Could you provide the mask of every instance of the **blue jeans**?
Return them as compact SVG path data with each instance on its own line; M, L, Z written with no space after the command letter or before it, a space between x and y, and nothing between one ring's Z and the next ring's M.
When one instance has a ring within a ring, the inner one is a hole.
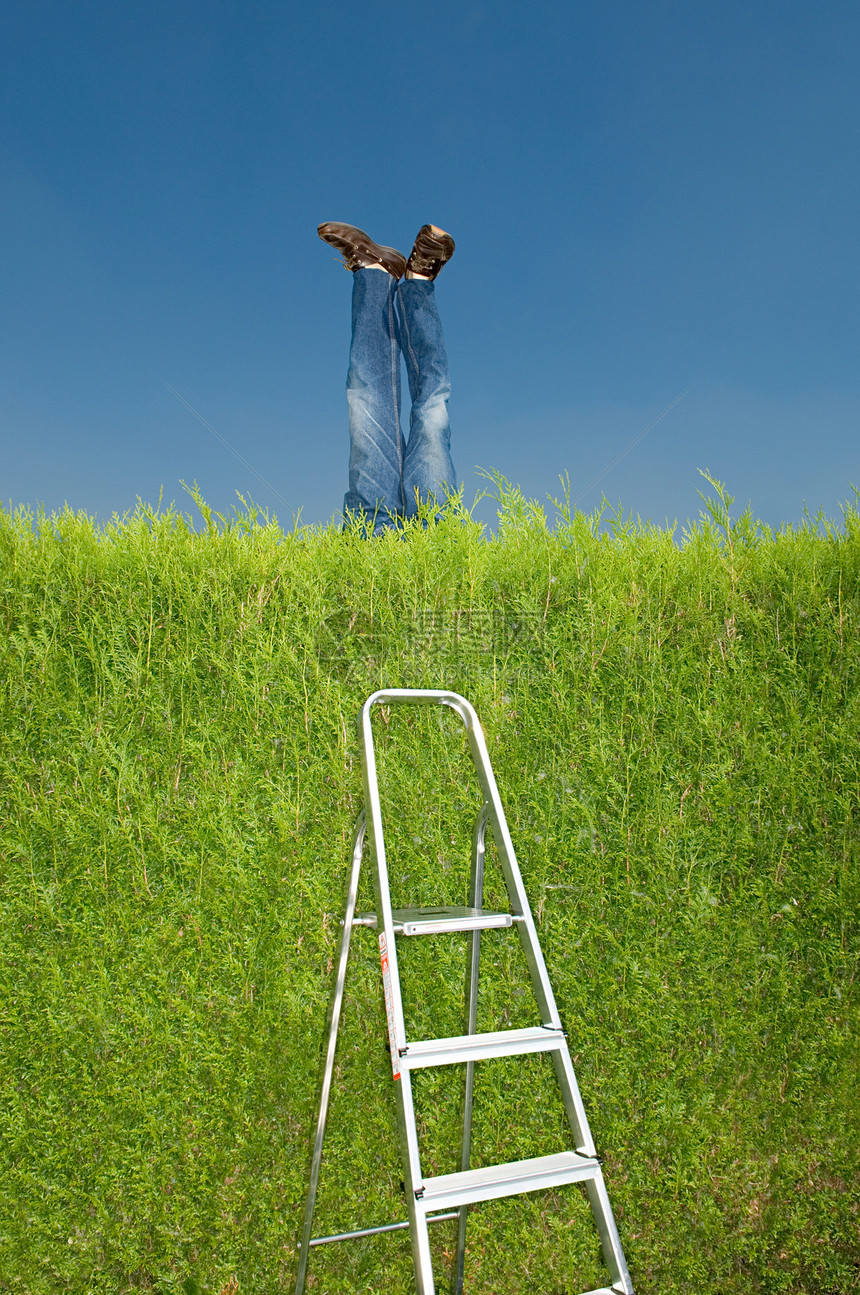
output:
M360 268L353 273L352 337L347 385L350 442L349 487L344 500L344 512L363 515L375 535L396 524L397 519L415 516L418 502L438 499L440 505L455 486L455 472L451 458L448 407L450 388L447 357L432 280L396 280L386 272L375 268ZM400 423L401 388L400 354L405 358L412 404L408 442L403 439Z

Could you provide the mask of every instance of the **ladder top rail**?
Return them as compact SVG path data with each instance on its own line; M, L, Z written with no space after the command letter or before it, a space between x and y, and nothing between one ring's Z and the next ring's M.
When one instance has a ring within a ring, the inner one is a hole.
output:
M489 759L484 731L475 709L465 697L449 690L433 689L381 689L368 696L359 713L358 725L363 751L363 760L367 781L366 791L371 802L370 815L373 828L381 828L379 817L379 800L371 714L374 707L390 704L435 704L447 706L456 712L462 720L482 787L489 804L498 809L503 833L508 836L498 792ZM508 839L506 845L513 851L512 843Z
M429 689L380 689L369 696L362 706L359 718L359 727L367 731L371 710L378 705L405 703L409 704L434 703L448 706L459 714L467 729L480 728L480 722L474 708L466 698L449 690Z

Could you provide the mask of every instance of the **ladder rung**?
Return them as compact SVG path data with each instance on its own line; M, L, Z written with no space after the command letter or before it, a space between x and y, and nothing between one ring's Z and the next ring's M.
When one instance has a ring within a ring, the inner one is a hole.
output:
M529 1028L409 1042L401 1055L402 1064L409 1069L466 1062L487 1058L555 1050L565 1045L565 1036L563 1030L543 1027Z
M345 1232L312 1238L307 1242L310 1248L334 1242L338 1242L383 1234L401 1230L407 1230L411 1227L409 1220L364 1228ZM459 1217L459 1211L450 1211L440 1214L429 1215L426 1220L428 1224L440 1221L447 1221ZM588 1295L600 1295L600 1292L589 1292Z
M599 1162L596 1158L586 1157L572 1151L425 1179L423 1192L417 1203L423 1211L452 1209L465 1204L499 1198L601 1177Z
M394 927L395 933L405 935L436 934L452 932L505 928L511 927L515 919L511 914L461 906L407 908L393 910ZM377 927L377 914L358 914L353 920L354 925Z

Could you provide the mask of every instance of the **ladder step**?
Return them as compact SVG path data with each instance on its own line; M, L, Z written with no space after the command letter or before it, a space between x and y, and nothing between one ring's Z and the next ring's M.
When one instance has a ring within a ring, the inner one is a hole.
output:
M423 1193L417 1202L422 1212L452 1209L464 1205L603 1177L598 1160L569 1151L552 1155L424 1179Z
M541 1026L537 1027L410 1042L401 1053L401 1063L408 1069L468 1062L485 1058L557 1050L566 1044L563 1030Z
M515 920L511 914L462 906L408 908L393 910L394 932L405 936L491 929L510 928ZM377 928L377 915L373 913L355 915L353 924Z

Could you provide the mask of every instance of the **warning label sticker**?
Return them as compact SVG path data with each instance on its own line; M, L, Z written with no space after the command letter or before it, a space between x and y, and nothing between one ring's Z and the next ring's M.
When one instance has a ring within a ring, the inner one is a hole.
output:
M396 1027L389 965L385 932L381 931L379 935L379 942L383 980L385 1007L386 1011L393 1078L398 1080L401 1076L399 1051L396 1036Z

